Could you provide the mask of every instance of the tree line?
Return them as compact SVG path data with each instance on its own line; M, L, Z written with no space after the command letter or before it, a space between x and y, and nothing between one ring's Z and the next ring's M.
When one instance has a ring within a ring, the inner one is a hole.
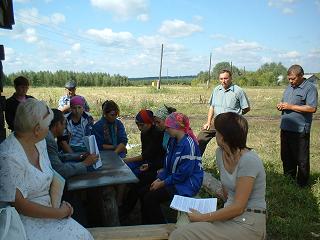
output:
M185 76L163 77L161 81L162 85L176 84L183 85L193 85L204 84L208 81L215 84L218 83L219 72L223 69L227 69L233 72L233 82L234 82L241 86L274 86L288 83L286 76L287 74L287 69L280 63L265 63L256 71L247 71L236 66L231 66L230 62L220 62L215 65L209 75L209 71L202 71L195 76ZM44 71L35 72L33 71L21 71L4 76L4 82L5 86L12 86L15 78L21 75L29 79L32 86L52 86L63 87L67 81L73 80L80 86L133 86L150 85L159 78L155 77L135 78L129 79L128 77L117 74L111 75L109 73L91 72L93 73L66 71L61 70L56 72ZM320 72L315 75L320 77Z
M208 71L204 72L200 72L197 76L193 81L193 84L206 83L208 79L212 82L217 81L219 77L219 72L224 69L228 69L232 72L233 80L236 83L242 86L274 86L282 84L287 84L288 82L286 78L287 74L287 69L280 63L266 63L261 66L257 71L247 71L244 69L240 69L235 66L231 66L230 62L221 62L216 64L210 73L210 80L209 77Z

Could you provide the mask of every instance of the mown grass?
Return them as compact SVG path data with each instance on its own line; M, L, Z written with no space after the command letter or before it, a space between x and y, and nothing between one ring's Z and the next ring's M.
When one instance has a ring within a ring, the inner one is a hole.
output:
M266 197L268 209L267 229L268 239L320 239L320 230L320 122L320 113L315 114L312 128L310 153L311 165L311 171L310 188L301 189L289 179L283 176L280 155L280 144L279 133L280 113L276 110L275 106L281 99L284 87L270 88L251 88L245 89L251 104L251 111L246 115L249 125L248 146L253 148L263 160L267 175L267 192ZM78 88L77 93L86 97L91 107L91 112L96 120L101 116L101 103L107 99L113 99L119 104L128 135L130 144L138 144L140 140L138 130L134 123L134 115L142 108L149 108L153 110L164 103L177 109L190 117L192 127L195 133L198 133L206 118L208 107L207 103L212 90L200 87L180 86L165 86L159 91L149 87ZM51 107L56 107L59 97L64 94L64 90L60 88L30 88L29 94L39 99L46 100ZM214 139L209 144L203 158L203 163L207 171L216 174L214 159L214 153L217 146ZM137 147L129 150L129 155L135 155L141 150ZM5 88L4 93L7 97L13 93L13 88Z

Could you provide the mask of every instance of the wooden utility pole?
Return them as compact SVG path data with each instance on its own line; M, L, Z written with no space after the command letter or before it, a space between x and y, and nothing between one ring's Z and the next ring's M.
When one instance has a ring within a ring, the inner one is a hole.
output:
M160 66L159 79L157 83L157 89L160 90L161 83L161 79L162 67L163 51L163 45L162 43L161 52L161 57Z
M209 88L210 76L211 69L211 65L212 53L210 53L209 68L208 73L207 88Z

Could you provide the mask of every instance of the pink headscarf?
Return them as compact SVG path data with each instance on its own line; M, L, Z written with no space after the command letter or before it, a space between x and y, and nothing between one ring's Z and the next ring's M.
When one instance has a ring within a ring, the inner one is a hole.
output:
M85 103L84 98L82 96L76 95L77 96L73 96L70 101L70 106L74 106L79 105L83 107L84 107Z
M181 113L173 112L166 118L165 122L165 126L169 128L180 130L182 130L187 134L197 143L198 143L197 139L192 130L190 127L190 123L188 117L185 115Z

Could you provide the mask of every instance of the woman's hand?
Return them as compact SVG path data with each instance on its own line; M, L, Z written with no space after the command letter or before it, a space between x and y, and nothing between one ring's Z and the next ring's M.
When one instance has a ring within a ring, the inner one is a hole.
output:
M150 191L154 191L165 186L165 185L164 181L159 180L161 179L157 179L151 184L150 189Z
M206 214L202 214L198 211L194 209L188 209L192 212L187 214L189 215L188 216L191 222L200 222L205 221L205 215L208 215Z
M59 209L60 209L61 213L61 218L67 218L71 217L71 216L73 213L73 208L70 203L66 202L67 201L62 201L62 202Z
M140 171L142 171L143 172L148 170L149 169L149 165L147 164L142 164L140 167Z

